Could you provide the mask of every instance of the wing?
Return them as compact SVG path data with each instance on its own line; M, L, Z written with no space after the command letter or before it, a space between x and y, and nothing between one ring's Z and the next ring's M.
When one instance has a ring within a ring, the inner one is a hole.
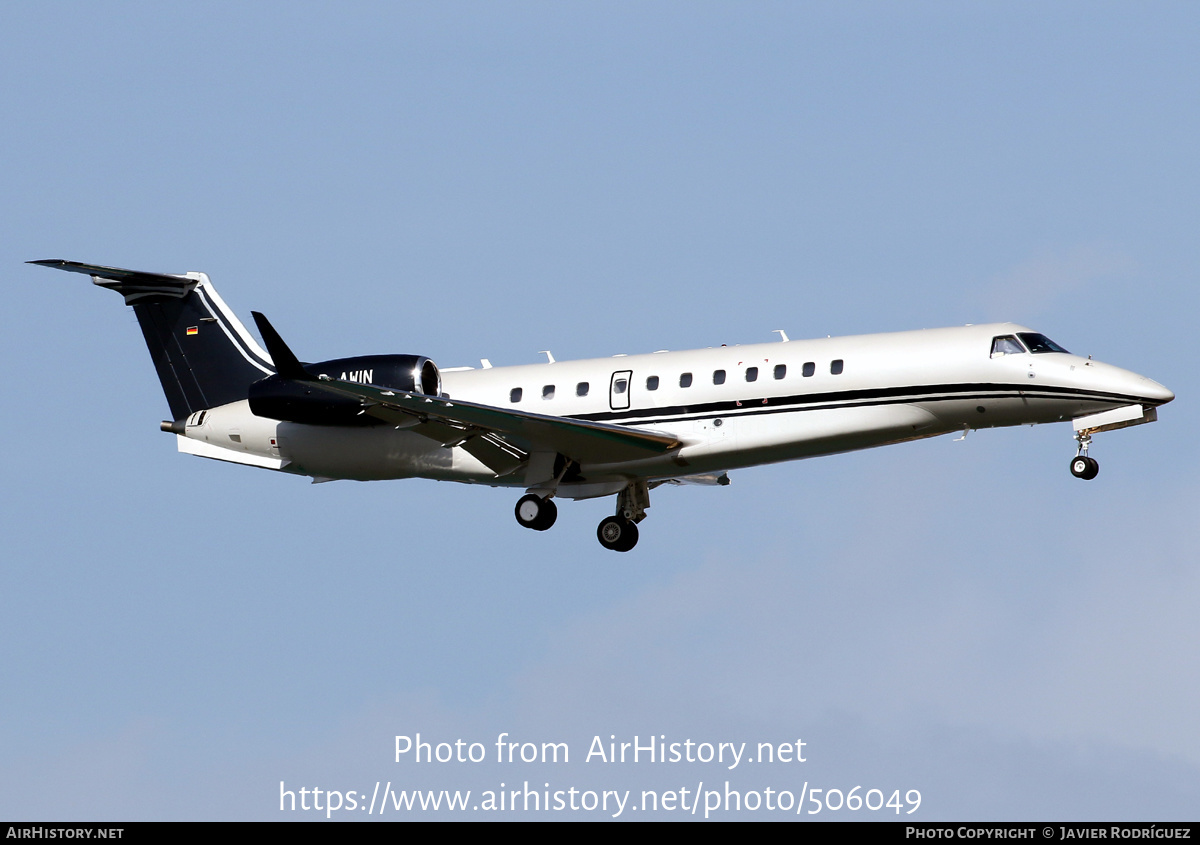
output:
M326 394L333 398L354 398L362 405L362 413L430 438L448 447L460 446L499 476L512 472L536 452L555 452L580 464L619 463L655 457L675 451L684 445L677 437L664 433L578 419L537 414L334 379L326 375L310 375L263 314L252 312L270 354L278 366L278 378L304 383L306 391Z
M559 453L580 463L606 463L632 461L663 455L679 448L684 444L673 435L653 431L563 417L543 415L341 381L323 376L311 386L338 396L359 398L366 414L438 439L445 445L462 445L470 451L470 440L483 436L493 443L497 440L526 452L542 451ZM422 430L431 423L441 424L435 428Z

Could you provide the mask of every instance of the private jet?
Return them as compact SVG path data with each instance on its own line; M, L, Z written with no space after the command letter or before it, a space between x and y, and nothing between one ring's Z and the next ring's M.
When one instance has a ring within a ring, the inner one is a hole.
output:
M1072 354L1040 332L1008 323L793 341L782 330L777 342L573 361L548 361L530 365L439 368L426 356L407 354L366 355L308 363L298 358L263 314L252 311L265 350L221 299L205 273L159 274L60 260L28 262L93 277L93 283L121 294L137 316L172 416L160 424L184 453L300 475L317 481L423 478L523 489L514 509L518 524L538 532L551 528L557 518L556 500L615 496L615 513L598 524L597 537L605 548L626 553L635 546L652 490L665 484L728 485L731 470L987 428L1057 422L1071 422L1077 447L1069 469L1078 479L1095 479L1100 465L1088 453L1093 434L1155 421L1158 407L1175 398L1170 390L1142 375Z

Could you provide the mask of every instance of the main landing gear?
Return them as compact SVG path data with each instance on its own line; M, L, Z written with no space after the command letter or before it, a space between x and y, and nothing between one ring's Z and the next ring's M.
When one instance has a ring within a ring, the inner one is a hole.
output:
M617 510L615 515L606 518L598 525L597 536L602 546L613 551L626 552L634 548L639 538L637 523L646 518L646 510L649 506L649 486L644 480L629 483L617 496ZM520 498L516 504L515 515L519 524L532 530L545 531L555 523L558 509L552 499L531 493Z
M599 525L597 531L597 536L601 545L610 550L622 552L630 551L636 544L639 538L639 533L636 523L619 515L606 517Z
M618 495L616 514L601 521L597 530L597 537L602 546L613 551L624 552L630 551L638 541L639 535L637 524L647 516L645 512L649 505L649 489L646 481L639 481L628 484Z
M1078 455L1071 460L1070 471L1075 477L1087 480L1093 479L1098 475L1099 467L1097 460L1086 455L1091 442L1090 435L1080 432L1075 435L1078 445Z
M544 531L552 527L557 518L557 505L549 498L543 498L534 494L529 494L518 500L515 509L515 515L518 523L524 527L539 531Z

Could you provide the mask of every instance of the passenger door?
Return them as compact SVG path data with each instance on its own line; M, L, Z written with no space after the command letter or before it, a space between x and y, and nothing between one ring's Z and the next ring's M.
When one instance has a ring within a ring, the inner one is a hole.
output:
M632 380L632 371L624 370L613 372L610 382L610 408L615 411L630 409L630 395Z

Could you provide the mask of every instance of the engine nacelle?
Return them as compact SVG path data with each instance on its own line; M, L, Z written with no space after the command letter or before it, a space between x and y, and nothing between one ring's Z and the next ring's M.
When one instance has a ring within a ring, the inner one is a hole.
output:
M382 422L362 413L363 402L355 398L336 395L321 389L321 383L289 379L273 375L250 385L248 397L251 411L256 415L282 421L314 425L374 425ZM308 374L357 383L374 385L407 392L436 396L441 392L440 375L434 362L424 356L406 355L375 355L350 357L303 365Z
M440 395L440 375L434 362L424 356L406 355L377 355L344 358L304 365L305 370L316 376L325 375L339 380L387 387L393 389L433 396Z

